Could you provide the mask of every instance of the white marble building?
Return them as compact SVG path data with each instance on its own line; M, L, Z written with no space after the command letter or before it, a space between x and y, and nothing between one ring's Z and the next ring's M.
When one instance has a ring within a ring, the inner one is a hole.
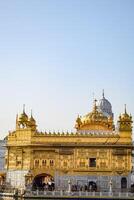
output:
M5 163L5 154L6 146L5 148L6 142L6 140L0 140L0 172L4 172L5 171L4 167Z

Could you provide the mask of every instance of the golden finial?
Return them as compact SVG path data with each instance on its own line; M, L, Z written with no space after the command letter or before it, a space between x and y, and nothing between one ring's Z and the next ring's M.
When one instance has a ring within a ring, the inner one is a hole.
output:
M125 110L125 114L127 114L126 109L126 104L124 104Z
M18 120L18 114L16 114L16 123Z
M18 114L16 114L16 130L18 127Z
M33 112L31 108L31 119L33 116Z
M25 113L25 104L23 104L23 113Z
M96 111L97 109L97 104L96 106L97 101L98 100L94 99L94 105L93 110Z

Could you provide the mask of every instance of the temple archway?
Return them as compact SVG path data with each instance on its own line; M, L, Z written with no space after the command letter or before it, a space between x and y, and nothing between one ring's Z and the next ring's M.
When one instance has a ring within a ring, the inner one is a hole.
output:
M93 181L89 181L88 186L88 191L97 191L97 186L96 182Z
M55 188L55 184L53 176L49 175L51 174L41 173L43 174L40 174L36 176L35 177L33 180L32 188L36 190L37 189L42 190L46 190L53 191Z
M126 177L122 177L124 178L121 178L121 189L126 189L127 187L127 181Z

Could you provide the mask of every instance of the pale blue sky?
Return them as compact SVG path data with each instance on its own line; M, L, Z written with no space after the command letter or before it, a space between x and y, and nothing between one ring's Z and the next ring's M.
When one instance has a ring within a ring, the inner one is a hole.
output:
M105 96L109 99L112 104L116 120L118 116L124 109L124 105L126 102L128 111L134 116L134 83L133 79L134 75L134 0L18 0L5 0L0 2L0 98L0 138L6 137L8 130L14 129L15 125L15 117L17 112L20 113L25 102L27 114L32 107L38 126L38 130L73 130L74 125L77 114L83 115L92 109L93 91L97 99L101 98L102 89L105 88Z

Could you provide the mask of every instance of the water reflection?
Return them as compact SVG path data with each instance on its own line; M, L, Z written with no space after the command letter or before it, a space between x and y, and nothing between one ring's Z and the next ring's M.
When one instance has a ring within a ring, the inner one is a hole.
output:
M0 200L24 200L24 198L0 197ZM36 199L36 200L44 200L42 198ZM32 199L30 198L30 200L35 200L35 199ZM51 200L55 200L55 199L51 199ZM60 200L60 199L57 199L57 200ZM27 198L27 200L29 199ZM45 198L47 200L47 198ZM68 200L66 199L66 200ZM49 199L49 198L48 198ZM70 199L69 200L70 200Z

